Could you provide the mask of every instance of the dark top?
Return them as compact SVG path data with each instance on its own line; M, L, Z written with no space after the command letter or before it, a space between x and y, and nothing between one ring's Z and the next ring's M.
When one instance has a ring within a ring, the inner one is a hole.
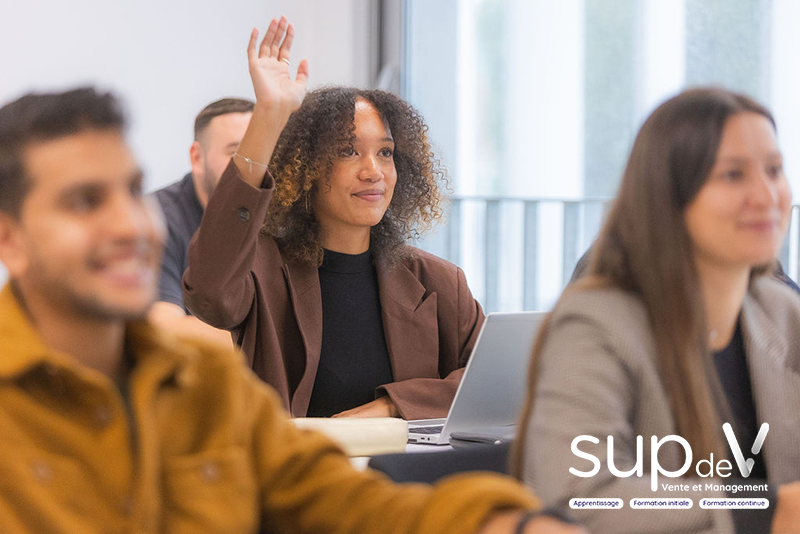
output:
M307 414L311 417L327 417L374 400L376 387L393 382L391 366L384 334L379 296L377 274L369 251L356 255L343 254L325 250L323 263L319 268L319 277L322 297L322 343L319 363Z
M752 392L750 374L747 363L741 327L738 323L736 330L728 346L714 354L715 367L727 399L731 414L734 420L730 422L732 426L741 450L745 458L754 458L754 464L749 479L767 479L767 473L763 454L752 455L751 449L759 430L755 404ZM733 455L728 446L731 464L734 473L738 472Z
M159 284L159 293L158 300L172 303L181 306L188 313L183 301L183 292L181 282L182 276L188 265L188 257L187 253L190 240L200 225L204 210L196 194L191 172L183 177L183 179L153 193L161 208L163 213L168 233L161 265Z
M230 330L256 374L275 389L294 417L306 416L317 373L322 343L323 318L319 268L316 263L292 259L284 255L275 239L261 230L267 215L276 183L267 172L259 189L241 180L236 166L231 162L211 195L200 226L189 246L189 266L183 277L184 301L196 316L213 327ZM379 387L377 394L389 396L403 419L415 419L446 417L484 319L481 308L470 292L463 271L452 263L405 244L397 261L373 257L377 275L383 326L394 382Z

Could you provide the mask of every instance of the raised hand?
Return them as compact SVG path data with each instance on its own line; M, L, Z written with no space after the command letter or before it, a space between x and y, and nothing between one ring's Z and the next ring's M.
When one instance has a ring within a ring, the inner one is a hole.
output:
M257 104L269 106L277 106L290 113L299 107L306 93L306 86L309 72L308 63L305 59L298 66L295 80L291 80L290 67L290 53L294 35L294 29L285 16L271 21L261 45L257 47L258 30L253 28L248 47L249 70L253 85Z
M247 130L233 159L242 179L254 187L260 187L264 178L266 168L281 133L291 114L299 108L305 96L309 70L308 63L305 59L299 63L295 79L291 79L289 68L290 51L294 35L294 29L284 16L279 19L273 19L260 46L257 45L258 31L253 28L248 45L248 63L256 100L256 104Z

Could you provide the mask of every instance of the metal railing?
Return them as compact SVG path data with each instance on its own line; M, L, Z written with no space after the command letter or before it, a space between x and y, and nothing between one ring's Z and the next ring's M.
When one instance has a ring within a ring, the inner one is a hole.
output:
M514 309L532 310L549 308L553 300L569 280L578 260L594 239L608 210L611 200L603 198L587 198L582 200L477 196L454 196L451 200L448 216L432 236L418 245L462 267L470 279L470 286L486 311L510 311ZM794 205L788 238L784 242L779 258L788 275L797 281L800 267L800 205ZM508 233L515 234L517 254L510 256L502 241ZM543 272L542 265L555 261L561 266L557 276ZM509 306L502 298L501 282L505 282L505 293L517 293L515 302ZM503 214L517 210L517 225L503 224ZM463 244L470 240L479 251L470 258L466 257ZM504 263L515 262L515 275L510 278L505 274ZM0 285L6 282L7 273L0 263ZM558 238L557 255L551 254L553 237ZM467 233L468 223L477 228ZM479 284L475 284L473 278L478 274ZM548 288L544 296L542 288Z
M418 245L461 266L467 274L473 292L487 311L531 310L548 308L569 280L578 260L595 238L610 207L610 198L569 199L547 198L522 198L491 196L453 196L448 215L431 238L426 239ZM784 242L779 258L786 272L794 279L798 279L798 251L800 247L800 205L794 205L788 238ZM543 269L549 262L558 264L558 269ZM512 269L504 268L509 262L522 263ZM473 248L473 254L465 254L465 247ZM517 250L509 252L503 242ZM513 302L509 305L508 294Z

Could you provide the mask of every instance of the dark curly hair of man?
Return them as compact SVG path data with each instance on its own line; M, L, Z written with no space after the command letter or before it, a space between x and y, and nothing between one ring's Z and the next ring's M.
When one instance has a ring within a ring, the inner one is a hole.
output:
M313 209L318 188L326 186L336 157L352 146L355 136L354 116L356 99L363 99L374 106L388 127L395 142L394 161L397 173L397 180L391 202L382 220L371 228L370 247L374 258L380 257L393 263L410 253L404 244L408 238L416 238L429 229L443 214L442 188L447 186L445 171L432 151L427 135L428 128L420 114L409 104L391 93L377 90L362 90L345 87L326 87L308 93L299 109L293 113L281 134L269 164L269 170L275 180L275 190L262 231L276 239L284 256L293 261L307 261L321 266L323 254L319 224Z

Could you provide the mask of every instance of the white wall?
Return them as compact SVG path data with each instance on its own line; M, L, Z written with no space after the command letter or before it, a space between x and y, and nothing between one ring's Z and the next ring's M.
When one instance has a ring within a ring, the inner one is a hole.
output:
M80 84L95 84L115 91L123 97L131 118L130 140L147 172L149 189L177 180L188 169L188 154L194 116L207 103L223 96L253 97L247 71L246 50L250 29L255 25L263 33L272 16L288 15L297 30L292 65L307 56L311 64L311 85L328 84L367 85L367 52L365 48L369 0L228 0L224 2L177 0L141 0L134 2L116 2L105 0L35 0L27 2L0 0L0 103L5 103L29 90L60 90Z
M312 87L324 84L369 85L368 31L372 4L369 0L193 0L143 0L118 2L106 0L0 0L0 106L28 91L62 90L81 84L94 84L122 95L131 120L129 138L146 172L148 191L178 180L188 169L188 149L191 142L194 115L209 102L225 96L252 97L245 52L251 28L257 26L262 35L271 18L285 13L297 30L293 52L293 67L304 57L309 58ZM0 265L0 285L6 277Z

